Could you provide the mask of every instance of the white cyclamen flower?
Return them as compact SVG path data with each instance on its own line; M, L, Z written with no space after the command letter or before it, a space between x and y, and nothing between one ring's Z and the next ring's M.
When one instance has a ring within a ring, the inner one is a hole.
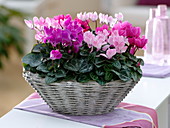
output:
M123 21L123 14L119 12L120 13L116 13L115 16L118 21Z
M77 14L78 19L83 20L81 21L85 21L89 19L89 13L88 15L85 11L82 15L82 12Z
M89 18L93 21L96 21L98 19L98 15L97 12L92 13L94 12L92 12L87 13L89 14Z

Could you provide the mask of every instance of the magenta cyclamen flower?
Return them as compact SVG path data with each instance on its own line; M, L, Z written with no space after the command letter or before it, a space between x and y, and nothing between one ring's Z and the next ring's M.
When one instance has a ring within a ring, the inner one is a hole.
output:
M77 21L78 25L79 23L82 28L84 33L85 32L87 31L90 30L90 28L88 24L89 21L83 21L77 18L74 20Z
M147 38L146 40L145 36L142 36L142 38L139 38L135 39L135 44L137 48L144 48L147 42Z
M112 29L113 30L118 30L119 34L119 35L124 36L128 38L137 37L139 37L141 33L141 29L138 27L133 27L132 24L128 23L130 22L124 21L126 22L118 22L117 25L116 23Z
M143 37L142 35L142 38L138 37L139 38L128 38L128 42L129 42L131 46L134 46L138 48L144 48L146 46L147 40L144 35Z
M63 56L62 55L59 50L52 50L50 53L50 59L55 60L55 59L59 59Z

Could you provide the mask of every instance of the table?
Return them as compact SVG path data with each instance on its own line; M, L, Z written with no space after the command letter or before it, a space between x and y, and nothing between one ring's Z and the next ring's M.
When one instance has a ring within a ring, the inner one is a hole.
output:
M170 92L170 78L152 78L142 77L141 81L137 84L134 88L123 101L124 102L136 104L146 106L152 108L156 110L158 115L159 128L170 128L170 126L168 123L168 118L170 119L168 116L168 103ZM95 126L93 126L76 122L71 121L48 116L29 112L24 111L15 109L12 109L12 110L1 118L0 119L0 127L5 128L11 128L9 127L16 128L48 128L46 127L53 128L98 128Z

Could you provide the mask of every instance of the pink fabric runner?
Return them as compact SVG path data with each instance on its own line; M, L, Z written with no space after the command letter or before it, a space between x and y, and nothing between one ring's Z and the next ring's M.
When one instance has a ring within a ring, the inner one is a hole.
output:
M92 116L73 116L60 114L52 111L48 106L37 93L34 93L31 95L18 105L14 108L17 109L33 112L46 115L64 119L70 120L87 124L105 128L158 128L157 114L155 110L150 108L138 105L131 104L125 103L120 103L118 107L116 107L114 111L107 114Z

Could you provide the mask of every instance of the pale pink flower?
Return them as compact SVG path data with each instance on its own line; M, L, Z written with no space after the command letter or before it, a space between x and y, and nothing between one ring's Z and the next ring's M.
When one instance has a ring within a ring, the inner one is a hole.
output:
M103 41L105 41L108 37L110 33L107 31L109 30L103 29L103 31L97 31L96 33L99 37L103 38Z
M111 59L116 53L116 49L109 49L111 48L107 49L106 54L99 54L109 59Z
M52 20L48 17L46 17L45 22L46 23L48 27L52 26Z
M100 50L103 44L103 39L100 38L98 39L97 35L95 39L92 43L92 45L97 48L97 51Z
M32 29L34 28L32 20L27 20L25 19L24 21L27 26Z
M119 21L123 21L123 14L119 12L120 13L115 14L116 19Z
M44 34L37 30L36 29L35 39L41 42L44 40L42 39L46 36Z
M44 26L48 25L47 24L46 21L43 17L37 18L39 17L33 17L33 22L36 29L43 30Z
M102 50L105 51L111 46L109 44L105 44L104 46L103 44Z
M95 35L91 32L90 31L86 31L83 35L84 41L87 43L89 48L91 48L93 43L95 39Z
M112 35L110 36L109 37L108 42L110 45L115 47L117 53L122 53L126 51L127 47L126 45L125 47L125 45L127 41L123 36L119 36L117 31L113 31Z
M51 26L54 28L59 29L57 28L62 29L61 25L59 24L58 20L56 20L52 18L49 20L51 20ZM48 19L47 21L49 24L50 22L48 22Z

